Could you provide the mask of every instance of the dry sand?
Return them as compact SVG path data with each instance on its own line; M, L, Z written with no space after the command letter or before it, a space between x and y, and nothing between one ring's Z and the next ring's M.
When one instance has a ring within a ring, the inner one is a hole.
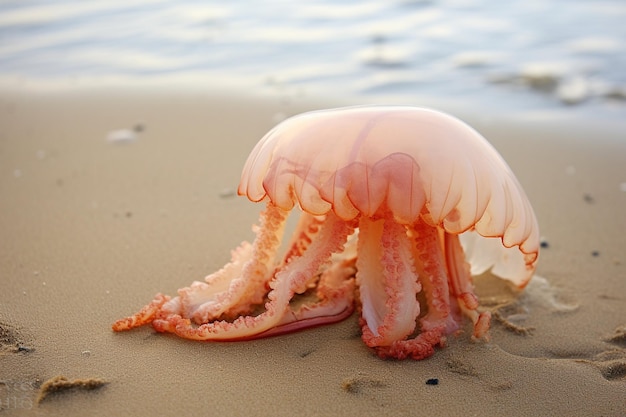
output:
M224 265L233 247L252 236L250 229L261 207L233 194L243 162L256 141L282 116L308 109L333 106L333 102L284 101L279 98L199 93L104 91L41 93L5 92L0 95L0 393L0 415L359 415L534 416L539 415L626 416L626 214L626 137L620 128L570 122L481 122L480 118L467 118L500 150L520 179L534 205L548 246L542 251L537 273L548 280L535 279L524 295L496 311L516 326L494 322L491 343L470 343L467 334L450 340L449 346L425 361L381 361L360 341L356 315L341 323L274 338L235 343L200 343L156 333L149 327L116 335L110 329L111 322L136 311L160 291L170 294ZM476 282L484 303L491 306L509 296L506 289L485 278ZM143 127L134 143L115 143L105 140L110 131ZM46 397L38 404L39 390L48 380ZM437 377L438 386L425 383Z

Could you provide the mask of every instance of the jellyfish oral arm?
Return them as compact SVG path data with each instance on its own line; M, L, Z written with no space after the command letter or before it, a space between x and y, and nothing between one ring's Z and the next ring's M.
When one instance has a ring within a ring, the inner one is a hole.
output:
M388 218L374 221L364 217L360 220L357 268L357 276L360 292L362 308L362 322L363 338L370 347L390 345L394 340L402 340L414 331L420 308L416 295L420 290L410 253L410 243L406 235L405 228Z
M477 312L478 302L474 293L468 266L464 260L464 254L456 235L441 234L441 229L428 225L421 219L412 225L402 225L395 222L391 215L379 221L377 225L368 219L361 219L359 233L359 250L357 264L357 281L360 291L363 311L361 323L364 342L375 350L379 357L423 359L433 354L435 347L445 345L447 335L454 333L460 328L461 318L458 311L467 316L474 322L474 338L484 338L489 328L489 314ZM420 305L416 299L420 292L424 301L424 314L420 316ZM442 235L450 241L442 245ZM440 251L442 246L447 246L448 253ZM414 332L417 322L419 332Z
M317 288L316 295L319 301L315 303L304 303L298 308L294 309L290 306L279 323L275 327L251 337L251 339L278 335L297 331L307 328L338 322L347 318L354 312L354 292L355 288L353 260L334 264L321 275Z
M330 260L332 254L341 251L345 242L354 231L353 223L343 221L330 212L318 228L312 227L315 239L311 240L308 233L301 233L303 241L295 240L288 254L290 258L269 273L261 274L265 279L258 279L259 259L271 258L267 254L259 255L263 248L274 248L267 242L273 238L268 237L267 228L277 229L282 228L286 212L269 202L260 219L265 228L257 228L257 237L252 245L252 251L256 256L248 260L242 268L236 268L232 265L241 261L238 257L243 251L236 251L232 262L217 272L241 269L243 275L231 277L231 281L224 292L212 294L201 283L179 290L179 297L171 298L158 294L152 302L135 315L117 321L113 326L114 331L128 330L151 322L156 331L174 333L180 337L197 340L245 340L276 335L343 320L354 311L354 260L346 259L331 265L320 273L320 268ZM263 312L257 315L251 314L255 307L247 298L239 296L241 286L266 288L267 296ZM290 303L296 294L303 292L310 286L315 286L317 300L294 307ZM196 312L209 310L204 305L213 307L217 300L230 302L230 307L220 307L221 314L215 318ZM216 275L209 275L207 284L217 280ZM226 312L237 315L234 320L229 321ZM311 225L306 223L298 228L305 230ZM310 222L316 221L314 217L309 217ZM201 296L207 296L202 303ZM313 283L317 275L319 280Z
M474 293L470 271L470 266L465 260L465 255L460 243L458 235L453 235L446 233L444 238L445 244L445 252L451 285L451 293L456 299L459 307L465 316L471 319L474 326L473 335L474 339L488 338L488 331L490 326L491 314L487 311L479 313L477 310L479 303L477 298Z

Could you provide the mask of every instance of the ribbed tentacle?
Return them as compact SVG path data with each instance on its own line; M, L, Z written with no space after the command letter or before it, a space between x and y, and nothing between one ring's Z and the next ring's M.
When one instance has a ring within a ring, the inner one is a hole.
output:
M258 305L262 303L267 291L267 283L271 280L275 266L275 259L283 233L288 212L281 209L269 202L265 210L260 214L259 225L255 227L256 237L252 245L245 242L233 252L231 262L220 270L206 277L204 282L194 282L191 287L180 289L179 293L183 316L190 318L197 324L205 323L218 318L233 318L241 314L248 314Z
M276 273L269 285L271 289L268 295L268 301L265 306L265 311L257 316L240 316L232 322L224 321L216 321L203 324L197 327L193 326L190 320L175 314L163 319L154 320L153 325L157 331L171 332L188 339L205 340L233 340L246 339L266 336L267 331L277 326L285 325L284 317L290 313L289 302L297 291L305 286L318 272L323 264L329 260L332 253L340 251L348 237L354 230L352 223L341 221L334 213L329 213L316 238L302 255L295 257ZM313 323L309 325L316 325L322 323Z
M281 266L287 263L294 257L301 256L312 242L319 231L325 219L325 216L315 216L305 212L302 212L298 221L296 228L293 233L282 261Z
M361 322L364 342L371 347L388 347L398 340L404 339L414 331L419 310L419 304L416 298L419 289L413 263L410 243L404 226L396 223L390 215L383 220L374 221L363 217L360 222L357 267L357 280L360 292L363 318Z
M354 312L355 272L355 258L335 262L321 274L316 289L316 295L317 301L303 303L295 309L290 306L287 312L276 326L265 332L257 337L273 336L302 329L341 321L350 316Z
M151 323L159 314L163 305L171 299L171 297L160 293L155 296L152 302L145 306L137 313L131 316L118 320L111 326L114 331L125 331Z
M445 335L457 330L457 325L450 313L450 306L448 282L438 231L420 220L412 226L407 228L412 244L412 251L415 262L415 270L419 278L426 303L426 314L419 319L420 325L420 331L416 337L406 340L397 340L388 347L376 349L380 357L391 357L402 359L409 357L416 359L423 359L433 354L435 346L445 344Z
M477 339L483 338L488 339L488 332L490 325L491 316L490 312L485 312L479 313L477 309L479 305L478 299L474 292L470 270L470 266L465 260L464 252L460 243L458 235L454 235L446 233L444 237L444 241L445 255L450 282L450 293L456 300L463 314L471 319L474 325L473 337Z
M273 274L275 258L282 237L285 221L288 213L269 202L266 209L261 213L259 223L255 228L256 236L254 243L243 242L237 249L233 250L231 262L218 271L206 277L204 282L195 281L191 286L179 290L179 296L173 298L159 294L154 300L135 315L119 320L113 326L114 330L127 330L173 315L177 315L192 319L197 325L219 318L235 317L240 314L247 314L262 302L268 290L267 285Z

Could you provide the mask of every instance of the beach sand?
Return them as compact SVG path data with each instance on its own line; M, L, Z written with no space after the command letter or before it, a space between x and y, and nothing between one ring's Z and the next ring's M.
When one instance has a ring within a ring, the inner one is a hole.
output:
M467 332L449 340L449 345L425 361L380 360L362 343L356 315L340 323L273 338L242 342L220 343L193 342L154 332L149 326L129 332L113 333L111 323L138 310L158 292L171 294L221 267L230 257L230 250L253 237L251 228L263 206L234 195L241 169L252 146L281 118L309 109L337 106L337 101L219 93L87 89L44 93L5 91L0 96L0 409L2 415L135 415L265 415L558 416L626 416L626 383L626 137L619 127L566 120L492 120L473 114L461 115L492 142L512 167L534 205L545 241L535 278L519 298L487 276L475 280L482 302L496 312L489 343L471 343ZM106 139L112 130L129 129L115 141ZM45 399L36 402L45 383Z

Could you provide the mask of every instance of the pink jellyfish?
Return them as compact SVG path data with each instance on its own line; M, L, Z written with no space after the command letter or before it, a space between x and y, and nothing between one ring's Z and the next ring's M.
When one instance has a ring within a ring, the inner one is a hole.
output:
M456 118L436 111L411 107L369 106L316 111L289 118L268 132L251 152L244 167L238 192L255 202L266 201L253 244L245 242L232 252L232 261L218 271L179 290L177 298L159 294L137 314L117 321L112 328L118 332L151 323L156 330L195 340L243 340L268 336L342 320L359 307L363 341L381 357L424 359L434 353L435 346L445 346L446 336L460 331L463 315L473 322L473 339L486 338L490 323L489 311L480 312L471 277L487 270L523 289L534 272L538 254L539 238L536 218L526 195L505 161L480 134ZM295 205L302 211L295 231L280 257L280 245L286 218Z

